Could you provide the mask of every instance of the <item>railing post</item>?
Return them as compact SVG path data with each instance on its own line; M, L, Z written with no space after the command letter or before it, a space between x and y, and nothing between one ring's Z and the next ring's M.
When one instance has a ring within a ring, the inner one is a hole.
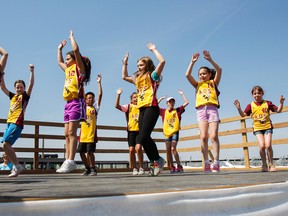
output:
M249 153L249 149L247 145L245 146L243 146L244 160L245 168L250 168L250 162ZM245 133L242 133L242 142L247 144L248 140L247 136L247 132L243 132ZM241 119L241 129L246 129L246 123L245 119Z
M34 154L33 169L36 171L38 171L38 167L39 159L38 160L39 154L39 150L38 152L39 148L39 125L35 125L35 131L34 146Z

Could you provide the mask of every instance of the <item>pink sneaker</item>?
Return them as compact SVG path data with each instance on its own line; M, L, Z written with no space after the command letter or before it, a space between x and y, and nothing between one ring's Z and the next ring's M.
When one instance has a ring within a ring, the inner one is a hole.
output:
M206 163L204 169L205 174L206 173L210 173L211 172L210 163Z
M176 173L175 172L176 168L174 168L176 167L172 165L171 167L170 165L170 174Z
M219 164L214 163L212 168L212 172L220 172L220 168Z
M176 171L180 173L181 173L185 170L183 170L183 166L179 164L180 165L177 165Z

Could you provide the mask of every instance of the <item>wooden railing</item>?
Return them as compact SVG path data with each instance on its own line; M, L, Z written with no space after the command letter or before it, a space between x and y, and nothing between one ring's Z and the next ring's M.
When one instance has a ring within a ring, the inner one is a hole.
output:
M61 128L64 132L63 123L32 121L25 121L25 127L29 126L33 128L33 132L27 133L22 133L20 139L33 139L35 144L28 147L20 147L16 144L14 148L16 152L26 152L33 153L33 168L35 172L38 172L39 159L39 155L46 153L65 153L64 145L65 141L64 135L58 135L39 133L44 127ZM247 127L246 122L248 119L251 121L249 117L244 118L238 117L234 117L228 118L221 119L219 130L219 137L221 145L221 150L228 149L242 149L243 155L238 157L244 159L245 168L249 169L250 165L249 148L258 146L255 137L253 137L253 141L249 141L249 134L251 135L252 131L252 127ZM184 136L180 137L178 146L178 152L197 152L201 155L201 151L199 139L199 134L197 133L198 127L197 123L192 125L182 126L181 131L185 131L191 134L196 134L191 136ZM100 135L101 135L101 130L107 130L111 136L99 136L99 142L112 142L116 143L121 142L127 142L126 134L118 137L113 136L113 131L120 131L125 132L127 127L98 125L97 127ZM279 121L273 121L274 131L283 128L287 129L288 125L287 116L288 106L285 106L282 113L272 115L282 115ZM128 158L128 149L126 145L126 148L118 149L113 149L109 148L96 150L96 154L127 154L127 160ZM45 148L41 147L41 140L59 140L64 146L57 148L52 148L46 145ZM288 145L287 131L284 138L278 138L273 135L273 145ZM158 143L163 143L162 148L158 146L160 154L166 152L163 138L157 138L154 140ZM236 138L235 142L227 143L222 142L223 138L232 136L240 136ZM158 137L162 137L162 128L155 128L154 132L158 134ZM235 123L239 122L239 126L236 126L236 129L231 129L230 124ZM180 147L182 142L188 143L188 147L184 148ZM210 157L213 159L212 146L209 146ZM6 124L6 119L0 119L0 124ZM3 131L0 131L0 137L3 137ZM228 129L221 129L227 125ZM0 151L4 150L0 147Z

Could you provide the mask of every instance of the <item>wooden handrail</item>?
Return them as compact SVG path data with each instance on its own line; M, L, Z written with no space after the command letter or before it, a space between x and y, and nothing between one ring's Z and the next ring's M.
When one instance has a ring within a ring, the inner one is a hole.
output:
M39 153L65 153L64 145L65 141L64 135L45 134L40 132L43 128L48 127L63 128L65 124L57 122L53 122L33 121L27 120L24 125L34 126L34 131L31 133L24 133L19 137L22 139L33 139L35 144L25 148L15 146L15 152L30 152L34 154L33 163L35 172L41 172L38 170L39 158ZM248 140L247 134L252 132L253 130L252 126L246 127L246 121L250 117L241 117L237 116L235 117L225 118L221 119L221 124L227 124L236 122L240 122L239 127L240 128L219 131L219 138L223 137L239 135L239 140L234 143L229 143L223 144L220 139L221 146L220 144L221 149L234 149L236 148L243 149L243 155L245 167L249 169L250 165L249 148L254 147L258 145L255 139L252 142ZM108 134L113 134L113 131L121 131L125 132L125 136L99 136L98 139L102 142L111 142L116 143L127 142L126 131L126 126L116 126L98 125L97 127L99 131L104 130L112 131ZM195 130L191 136L183 136L179 138L179 143L184 142L191 142L191 147L185 148L178 147L178 152L200 152L201 151L199 138L199 134L195 134ZM40 146L40 139L45 140L59 140L63 141L63 146L60 148L51 148L46 146L44 149ZM106 154L127 154L127 160L128 158L128 148L123 149L97 149L95 153ZM284 138L273 138L272 143L274 145L288 145L288 137ZM273 122L274 129L277 130L283 128L288 128L288 121L284 121L280 119L284 122ZM198 129L198 124L192 124L190 125L182 126L181 131L188 131ZM156 143L165 143L164 138L155 138ZM154 132L161 134L161 137L163 132L162 128L155 128ZM159 153L166 153L165 147L159 149L158 145ZM288 106L284 106L282 113L288 112ZM0 119L0 124L6 124L6 119ZM209 150L212 151L212 146L209 146ZM3 132L0 132L0 136L3 136ZM210 158L214 158L211 152ZM273 113L273 115L278 115L277 113ZM196 143L195 147L192 142ZM0 150L3 151L1 146ZM240 138L241 135L242 141Z

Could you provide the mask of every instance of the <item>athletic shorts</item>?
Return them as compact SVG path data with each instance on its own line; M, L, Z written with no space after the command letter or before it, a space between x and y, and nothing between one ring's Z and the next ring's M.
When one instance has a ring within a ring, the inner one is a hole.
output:
M165 137L165 141L171 142L174 141L178 142L179 138L179 130L178 132L171 136L172 137L166 138Z
M269 129L256 131L252 133L255 135L260 134L264 135L269 133L273 134L273 129L271 128Z
M65 123L69 123L71 121L85 121L86 117L86 106L85 99L83 98L76 98L78 99L73 99L67 102L64 109L64 121Z
M81 143L81 141L78 145L77 151L81 153L94 152L96 151L96 143Z
M20 136L23 129L23 128L13 123L8 123L6 126L6 128L1 142L3 143L6 142L10 143L12 146Z
M133 131L128 131L128 146L131 147L135 147L137 143L136 140L139 134L138 130L137 132Z
M208 121L208 123L214 122L218 122L220 121L219 117L218 108L214 105L204 105L206 106L201 106L197 108L197 121Z

